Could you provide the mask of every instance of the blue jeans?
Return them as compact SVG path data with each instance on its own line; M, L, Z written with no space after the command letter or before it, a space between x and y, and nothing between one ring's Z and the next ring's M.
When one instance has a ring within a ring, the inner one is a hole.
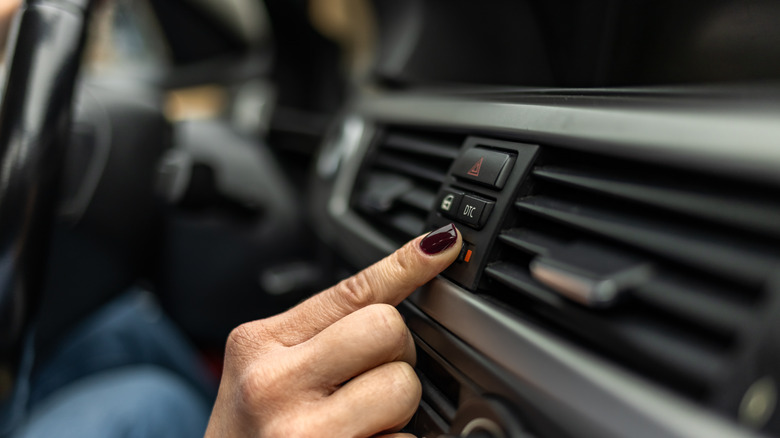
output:
M19 388L12 405L5 407L5 411L18 411L9 437L138 437L194 437L203 435L215 394L215 383L203 366L200 359L184 337L164 315L151 294L135 289L106 306L74 330L46 362L40 366Z

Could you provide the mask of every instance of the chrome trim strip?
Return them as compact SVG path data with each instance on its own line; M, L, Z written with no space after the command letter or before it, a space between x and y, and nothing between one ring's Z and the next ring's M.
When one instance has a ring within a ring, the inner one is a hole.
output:
M347 116L342 123L349 124L360 124L360 129L344 129L348 131L354 131L353 135L346 135L342 137L342 144L335 146L340 152L340 169L336 177L331 197L328 203L328 213L347 230L356 234L388 255L396 249L396 245L389 239L379 233L349 208L351 195L363 160L373 141L376 131L375 127L364 119L353 116Z

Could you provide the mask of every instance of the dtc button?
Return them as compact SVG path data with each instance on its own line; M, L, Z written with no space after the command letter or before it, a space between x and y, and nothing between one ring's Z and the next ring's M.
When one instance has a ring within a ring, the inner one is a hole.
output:
M456 219L466 224L476 228L481 228L488 219L494 203L486 200L469 195L465 195L460 203Z

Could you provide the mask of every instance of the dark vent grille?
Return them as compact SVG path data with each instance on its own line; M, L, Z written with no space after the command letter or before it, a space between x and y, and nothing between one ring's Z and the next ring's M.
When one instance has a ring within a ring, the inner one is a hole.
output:
M353 200L353 208L377 229L399 244L425 231L425 222L429 213L434 209L436 194L444 180L451 163L457 156L464 136L395 128L387 128L379 135L371 156L366 161L367 165L363 170L356 185Z
M557 331L693 398L704 400L734 375L735 358L746 351L744 343L759 326L768 277L780 264L780 203L767 188L708 175L632 162L550 149L544 151L517 199L515 209L504 226L485 272L491 295ZM616 298L607 303L585 302L564 298L561 289L577 289L544 276L539 266L550 267L564 273L562 279L583 278L606 285Z

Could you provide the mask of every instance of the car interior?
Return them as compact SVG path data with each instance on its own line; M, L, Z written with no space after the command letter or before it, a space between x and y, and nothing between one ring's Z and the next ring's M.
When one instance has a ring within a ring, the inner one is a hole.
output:
M218 370L228 332L241 323L273 315L383 258L408 240L452 222L462 233L464 244L457 262L398 306L418 345L416 369L424 390L418 411L404 430L421 437L511 438L780 436L780 122L780 2L769 0L448 0L29 0L23 4L7 47L0 121L0 233L2 246L0 312L0 390L13 386L26 333L35 325L36 357L44 358L70 328L134 284L153 292L168 314Z

